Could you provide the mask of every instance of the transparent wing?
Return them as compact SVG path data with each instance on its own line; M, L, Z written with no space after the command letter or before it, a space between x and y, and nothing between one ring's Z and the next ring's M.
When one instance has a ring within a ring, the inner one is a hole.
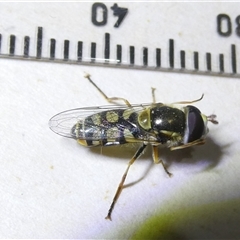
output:
M118 110L125 110L129 109L131 112L135 112L136 113L143 110L148 107L152 106L152 104L146 103L147 104L142 104L134 105L131 107L124 106L118 105L112 105L104 106L90 107L78 108L69 110L59 113L52 117L49 121L49 126L52 131L62 136L71 138L75 138L74 134L72 134L72 129L75 124L84 120L89 116L105 111ZM96 123L94 126L92 123L86 122L84 124L88 124L88 127L93 127L92 128L92 130L96 129L96 132L98 135L101 129L106 130L107 126L103 126L102 124L97 125ZM113 140L115 137L119 132L117 129L115 133L113 129L112 132ZM93 133L94 138L98 138L101 137L94 134ZM91 140L95 140L93 138L93 136ZM90 126L90 124L92 124L92 126ZM132 135L128 137L132 137ZM134 123L133 126L134 128ZM121 126L124 127L126 126ZM127 137L129 136L124 136Z

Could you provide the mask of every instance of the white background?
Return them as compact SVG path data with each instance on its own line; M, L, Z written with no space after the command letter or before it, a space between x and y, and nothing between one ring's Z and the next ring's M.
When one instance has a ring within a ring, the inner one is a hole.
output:
M0 59L0 167L0 238L132 238L137 236L144 226L148 226L144 236L176 236L188 239L196 237L214 238L221 237L226 238L239 236L240 205L239 176L240 163L239 136L240 130L239 97L240 81L236 78L229 78L137 70L109 68ZM239 3L132 3L120 2L118 6L129 8L128 14L118 29L113 27L116 20L110 8L114 3L104 2L108 9L108 23L102 27L94 26L91 21L91 8L93 3L0 3L0 32L2 36L1 53L7 53L9 34L17 35L16 54L22 54L24 36L29 35L31 39L30 56L35 53L37 26L43 27L44 36L43 47L43 56L48 56L50 38L57 38L57 57L61 57L64 38L70 40L71 57L74 57L77 41L82 40L84 44L84 56L89 58L90 42L97 42L97 57L102 57L105 32L111 33L111 58L115 58L115 44L123 44L123 61L128 59L127 47L134 44L136 50L136 62L140 64L142 47L148 46L150 54L159 46L162 50L162 65L168 68L168 42L170 38L175 40L175 66L179 67L179 50L186 50L186 68L193 68L192 55L193 51L199 51L200 70L205 70L205 52L212 52L213 70L218 71L218 53L225 53L225 71L231 71L229 56L231 44L236 44L237 56L239 52L239 38L235 33L235 19L239 14ZM137 148L132 145L128 147L88 149L80 146L73 140L61 137L53 133L48 126L48 120L58 112L78 107L102 105L107 104L103 98L84 77L85 73L90 73L93 79L108 96L117 96L126 98L132 103L143 103L151 101L151 86L156 88L157 101L172 102L197 99L204 93L204 99L195 105L205 114L216 114L220 124L216 125L209 124L210 131L205 145L174 152L164 149L160 150L161 156L174 176L170 179L159 165L153 166L150 149L131 167L126 184L136 183L124 189L112 214L113 222L104 219L128 161L132 156ZM222 12L231 16L233 31L230 37L220 37L216 30L216 16Z

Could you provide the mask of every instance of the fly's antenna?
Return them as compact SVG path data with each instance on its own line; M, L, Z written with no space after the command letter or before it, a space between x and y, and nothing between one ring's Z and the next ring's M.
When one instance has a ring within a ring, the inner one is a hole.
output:
M214 124L218 124L219 123L216 119L217 116L215 114L211 114L213 115L207 116L207 120L213 123Z

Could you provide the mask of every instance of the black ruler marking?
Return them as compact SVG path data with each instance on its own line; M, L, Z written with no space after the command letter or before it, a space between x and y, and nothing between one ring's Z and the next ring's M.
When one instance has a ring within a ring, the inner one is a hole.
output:
M117 62L119 65L122 61L122 46L121 45L117 45L116 54L117 58Z
M174 68L174 41L175 40L171 39L169 41L169 64L170 68Z
M159 68L161 67L161 49L160 48L156 48L156 67Z
M70 60L69 59L69 53L70 41L68 40L64 40L64 55L63 53L64 59L63 57L64 61Z
M224 71L224 55L223 54L219 54L219 69L222 74Z
M54 60L55 58L56 44L56 40L52 38L50 40L50 60Z
M185 67L185 51L181 50L180 53L180 60L181 68L184 69Z
M146 66L144 67L148 66L148 48L144 47L143 50L143 66Z
M23 55L24 57L28 57L29 55L30 40L30 37L29 36L25 36L24 39L24 50Z
M134 65L135 61L135 47L134 46L130 46L129 48L130 58L130 64L133 65Z
M9 55L12 56L13 56L15 52L15 48L16 36L14 35L10 35L10 40L9 51Z
M83 57L83 41L77 41L76 59L69 59L70 49L70 40L64 40L63 58L56 59L56 39L50 39L49 57L42 57L43 37L43 28L38 26L37 31L36 52L35 56L30 54L30 37L26 35L23 39L23 51L22 55L15 55L16 45L16 36L12 34L9 37L9 48L7 54L2 54L3 51L2 46L2 34L0 34L0 58L9 58L22 60L53 61L56 63L67 62L73 64L78 64L87 65L91 62L98 66L104 66L104 63L110 63L105 66L112 67L128 68L130 65L132 69L141 69L163 71L173 72L190 73L205 75L237 77L240 77L240 73L237 73L237 53L235 44L230 44L231 54L229 55L231 62L231 68L230 72L225 72L225 56L221 53L218 54L219 71L213 72L212 69L212 57L210 51L205 54L206 62L205 70L199 70L199 52L195 51L193 53L193 69L186 69L186 52L182 49L179 56L180 60L180 68L175 68L174 50L174 39L169 39L169 67L162 67L161 48L155 48L155 61L154 66L149 65L149 49L147 46L142 48L142 61L139 66L135 64L135 46L129 46L129 56L128 63L121 64L123 55L122 49L124 48L120 44L116 45L116 59L110 59L110 49L111 51L110 37L110 33L105 33L104 50L104 56L97 57L96 52L97 42L91 42L90 57L90 62L88 57Z
M38 27L37 36L37 43L36 54L36 58L39 59L42 57L42 47L43 33L43 29L42 27Z
M194 55L193 59L194 57L194 68L195 70L199 70L199 56L198 52L194 52L193 55Z
M232 66L232 72L235 74L237 71L236 55L236 48L235 44L232 44L231 47L231 52Z
M83 53L83 42L82 41L78 41L77 50L77 61L80 61L78 62L82 61Z
M91 45L91 62L94 62L96 58L96 43L92 42Z
M110 56L110 35L109 33L105 33L105 43L104 56L105 62L109 62Z
M206 53L206 59L207 67L207 71L211 71L212 70L211 61L211 55L208 51L208 53Z

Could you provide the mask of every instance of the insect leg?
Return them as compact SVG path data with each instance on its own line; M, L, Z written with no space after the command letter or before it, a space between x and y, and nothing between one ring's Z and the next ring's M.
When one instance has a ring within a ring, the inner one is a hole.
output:
M122 191L124 183L128 173L130 167L134 162L136 160L143 154L143 152L147 145L145 144L143 144L137 151L133 157L129 162L127 168L122 177L121 182L120 182L117 190L114 197L111 205L108 212L107 216L104 218L111 220L111 214L114 208L115 204L117 201Z
M157 164L161 163L165 171L169 176L170 178L172 175L173 174L169 172L161 159L159 159L159 154L158 149L159 151L158 146L156 146L152 145L152 152L154 163Z
M117 97L113 97L109 98L96 84L92 81L89 74L87 74L86 73L85 78L87 78L90 82L103 96L107 101L111 103L112 102L117 101L121 100L119 101L124 101L125 104L129 107L131 107L131 105L128 100L127 100L123 98Z
M195 145L201 145L205 143L205 140L203 139L198 139L192 142L188 143L187 143L183 145L172 147L171 146L170 150L174 150L187 148Z
M202 96L198 99L191 101L184 101L172 103L173 104L191 104L202 100L204 96L204 94L202 94Z
M156 102L155 92L156 88L153 88L152 86L152 95L153 103L157 103Z

